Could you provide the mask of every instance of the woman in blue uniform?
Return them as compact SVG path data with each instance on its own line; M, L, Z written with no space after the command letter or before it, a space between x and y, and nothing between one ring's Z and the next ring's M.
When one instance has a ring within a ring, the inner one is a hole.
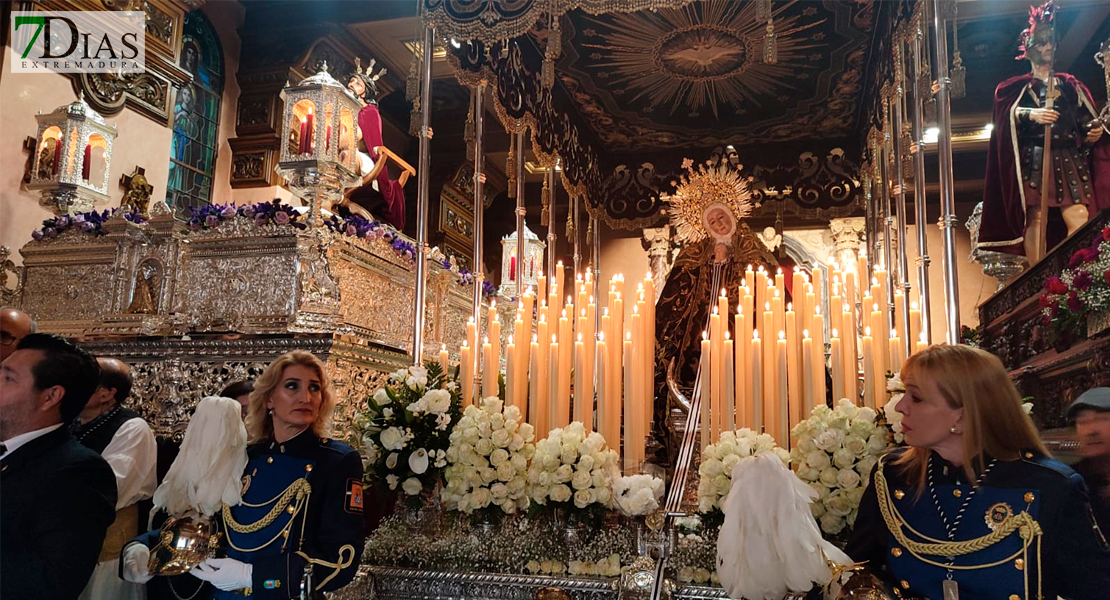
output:
M356 572L363 546L362 499L362 465L359 453L347 445L327 438L335 403L323 364L309 352L297 350L278 357L260 376L250 397L246 423L249 438L248 461L243 478L242 502L235 506L223 506L221 517L226 557L206 560L188 573L211 584L215 599L284 600L294 598L322 598L322 592L338 589L348 583Z
M1084 482L1072 469L1050 458L1030 420L1022 411L1020 397L999 360L987 352L965 346L939 344L912 356L900 371L907 391L898 405L908 448L894 451L881 459L862 499L848 554L858 562L868 562L904 592L938 600L1031 600L1065 598L1073 600L1104 600L1110 592L1110 549L1094 524Z

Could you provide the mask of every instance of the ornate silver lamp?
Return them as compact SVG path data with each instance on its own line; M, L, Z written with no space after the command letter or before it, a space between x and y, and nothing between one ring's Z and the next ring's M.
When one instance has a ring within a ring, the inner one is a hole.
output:
M521 267L522 279L520 289L527 289L530 285L534 290L538 284L537 274L542 270L545 244L525 224L524 229L524 258L518 258L518 247L516 230L502 238L503 254L500 293L507 297L515 297L517 289L516 280L518 261L521 261Z
M97 202L106 202L108 198L108 185L113 142L117 134L116 128L107 124L104 119L85 102L82 94L77 100L48 114L37 114L38 130L28 189L41 191L40 204L58 216L92 210Z
M971 216L965 225L970 232L972 252L968 260L980 263L985 274L998 280L996 291L1000 290L1010 281L1025 269L1026 261L1024 257L1001 252L986 250L978 248L978 237L982 215L982 202L976 205Z
M358 184L357 129L357 116L361 106L343 85L329 74L325 62L320 71L296 85L285 88L285 111L282 129L283 141L277 172L284 178L292 192L309 203L310 209L308 223L311 227L320 224L320 211L325 203L329 204L339 198L343 190Z

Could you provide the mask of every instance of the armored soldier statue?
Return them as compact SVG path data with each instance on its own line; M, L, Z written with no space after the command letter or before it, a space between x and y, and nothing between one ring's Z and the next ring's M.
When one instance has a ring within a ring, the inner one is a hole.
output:
M1043 256L1047 249L1037 233L1047 215L1041 215L1042 193L1046 208L1059 210L1069 235L1088 221L1090 215L1110 204L1110 198L1098 197L1105 192L1094 185L1097 180L1110 178L1110 162L1103 146L1110 141L1104 134L1107 125L1097 119L1098 111L1086 86L1072 75L1052 71L1056 46L1053 21L1055 6L1053 0L1031 9L1029 27L1022 32L1019 60L1026 59L1031 63L1031 72L1005 80L997 86L994 98L992 135L989 148L979 246L991 250L1025 255L1031 264ZM1046 126L1051 126L1049 177L1043 176Z

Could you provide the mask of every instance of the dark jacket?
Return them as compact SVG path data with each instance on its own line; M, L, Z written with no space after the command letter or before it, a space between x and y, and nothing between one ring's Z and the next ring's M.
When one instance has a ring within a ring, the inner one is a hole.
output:
M26 443L0 460L0 596L7 600L68 600L77 598L88 581L96 564L106 531L115 518L116 482L112 469L97 453L81 445L63 427Z
M931 467L937 498L951 526L967 501L955 535L957 541L966 541L988 535L1011 517L1027 511L1043 531L1039 550L1035 541L1025 552L1017 531L994 545L955 558L954 564L965 569L952 572L962 597L989 600L1026 597L1025 584L1030 598L1036 598L1038 582L1045 599L1062 596L1071 600L1105 600L1110 586L1110 550L1094 524L1083 479L1063 463L1027 452L1018 460L997 462L971 497L972 485L962 479L962 470L950 465L934 453ZM907 481L894 461L901 451L897 450L879 462L861 501L853 535L845 551L857 562L868 561L896 585L918 595L936 599L942 598L941 586L948 570L922 561L893 537L881 512L875 481L881 469L893 508L913 531L907 537L914 542L922 542L921 536L948 541L945 526L928 488L919 495L917 481ZM946 557L926 556L927 560L944 564Z
M1084 479L1088 488L1091 507L1101 531L1104 536L1110 531L1110 470L1106 467L1110 467L1110 458L1099 461L1084 459L1075 464L1074 468Z

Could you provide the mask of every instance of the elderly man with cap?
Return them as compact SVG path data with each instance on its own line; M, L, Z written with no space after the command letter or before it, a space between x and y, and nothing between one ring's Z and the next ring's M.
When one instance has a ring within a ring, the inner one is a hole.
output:
M1110 387L1099 387L1090 389L1079 396L1068 409L1068 417L1074 420L1079 444L1078 453L1082 460L1074 466L1077 472L1082 475L1088 485L1092 509L1099 527L1105 532L1110 531Z

